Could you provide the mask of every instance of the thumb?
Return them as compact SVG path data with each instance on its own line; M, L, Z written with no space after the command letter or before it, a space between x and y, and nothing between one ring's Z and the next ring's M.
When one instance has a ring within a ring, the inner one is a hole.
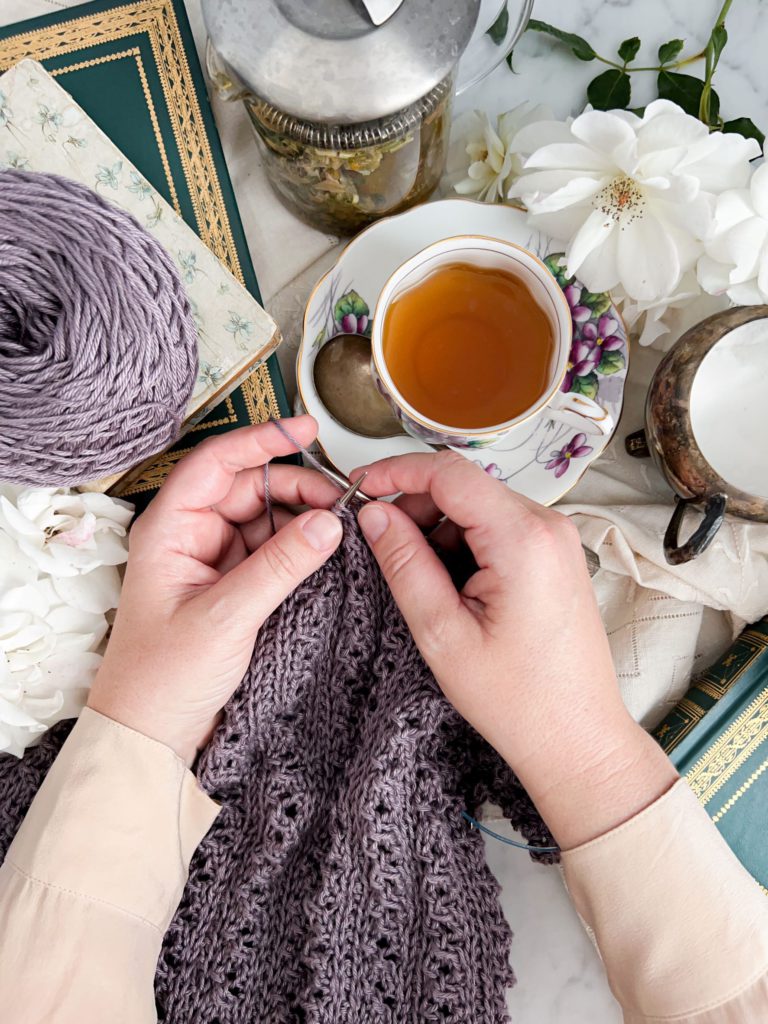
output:
M342 537L342 525L338 517L329 510L313 510L296 517L256 550L251 555L221 578L209 592L215 601L232 606L236 614L246 609L251 623L259 627L298 585L325 563L338 546Z
M434 671L438 671L437 662L451 642L456 643L462 603L447 571L413 520L395 505L373 501L358 512L358 522L421 652Z

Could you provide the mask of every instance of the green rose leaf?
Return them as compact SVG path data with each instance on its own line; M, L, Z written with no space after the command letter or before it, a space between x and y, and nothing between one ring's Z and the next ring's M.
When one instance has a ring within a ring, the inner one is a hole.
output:
M665 64L674 61L683 49L684 45L684 40L680 39L673 39L659 46L658 53L658 59L660 64Z
M334 320L341 321L347 314L352 314L358 317L363 316L368 316L370 313L369 306L356 291L350 290L341 297L336 303L333 310Z
M765 140L765 135L754 123L749 117L741 117L724 123L722 130L725 133L737 133L747 138L754 138L762 147Z
M630 112L641 118L644 116L645 110L645 106L638 107L628 108L629 112Z
M633 60L636 56L642 43L638 37L631 37L622 42L618 49L618 54L622 61L626 63Z
M313 344L313 348L319 348L323 345L327 338L327 330L324 326L318 333L314 340Z
M530 19L527 26L528 30L544 33L554 38L568 46L576 57L584 61L590 61L596 58L596 54L593 48L584 38L573 33L563 31L545 22L534 19Z
M571 392L581 394L589 398L594 400L597 396L599 388L599 382L595 372L590 372L588 375L575 377L571 387Z
M689 75L680 74L663 69L658 75L657 84L659 98L671 100L679 105L687 113L698 118L700 101L704 85L702 80ZM719 98L716 92L712 89L710 99L710 115L712 120L716 119L719 112Z
M623 369L625 362L623 354L618 350L604 352L597 368L598 373L605 375L611 375Z
M592 311L595 317L601 316L611 308L612 303L611 298L609 293L593 293L584 291L581 297L581 304L588 306Z
M592 80L587 87L587 98L594 108L599 110L624 109L629 105L631 94L630 78L627 73L617 69L609 69Z
M487 30L487 34L496 45L501 45L505 38L507 33L509 22L509 14L506 2L498 17L491 27Z

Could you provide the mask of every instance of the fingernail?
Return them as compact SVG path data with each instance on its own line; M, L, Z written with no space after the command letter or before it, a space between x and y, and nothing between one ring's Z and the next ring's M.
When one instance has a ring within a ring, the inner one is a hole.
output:
M310 545L318 551L324 551L334 548L339 542L342 531L342 525L338 518L331 512L320 511L302 521L301 527Z
M386 510L380 504L370 504L361 509L358 515L358 521L367 540L374 543L379 540L389 525L389 516Z

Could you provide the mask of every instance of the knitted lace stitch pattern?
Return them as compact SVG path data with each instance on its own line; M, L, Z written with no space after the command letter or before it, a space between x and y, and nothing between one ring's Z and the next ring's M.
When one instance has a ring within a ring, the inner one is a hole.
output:
M530 841L545 843L551 839L521 786L503 763L446 702L422 659L355 524L346 523L343 545L334 557L282 605L261 631L249 672L226 709L224 721L198 764L200 783L223 808L194 857L182 902L165 939L155 981L159 1019L174 1024L459 1024L497 1024L507 1020L505 989L515 981L508 962L511 934L500 908L498 886L485 862L482 838L461 819L462 808L474 814L486 798L494 801ZM4 853L68 728L58 727L20 760L0 756L0 855Z

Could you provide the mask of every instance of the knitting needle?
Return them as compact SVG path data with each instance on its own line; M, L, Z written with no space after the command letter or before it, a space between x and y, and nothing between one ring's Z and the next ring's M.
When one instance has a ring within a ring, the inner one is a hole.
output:
M342 507L347 507L353 498L366 502L373 500L359 489L368 473L364 473L356 482L350 484L347 478L341 474L324 467L325 474L334 480L338 485L346 488L345 492L336 504ZM590 577L594 577L601 566L599 555L582 544L582 549L585 556Z
M371 500L362 493L357 493L368 473L363 473L358 480L351 484L349 486L341 498L338 500L337 505L341 507L347 507L355 496L363 500Z

